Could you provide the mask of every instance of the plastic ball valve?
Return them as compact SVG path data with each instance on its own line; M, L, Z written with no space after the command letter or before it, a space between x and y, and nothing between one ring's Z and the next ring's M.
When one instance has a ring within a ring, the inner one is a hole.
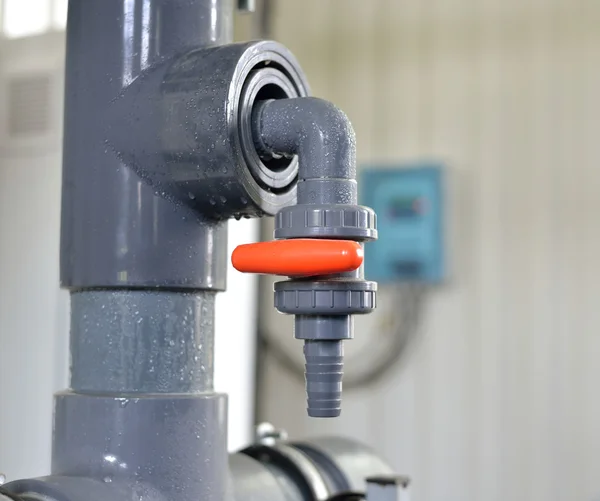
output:
M275 216L274 242L239 247L233 254L233 265L240 271L288 276L291 280L276 282L274 289L274 304L279 312L295 315L294 336L304 340L305 369L308 412L311 417L334 417L340 415L343 366L343 340L353 338L353 315L371 312L375 306L377 284L363 279L363 242L377 238L376 215L371 209L357 205L356 160L356 143L353 129L346 115L331 103L317 98L303 97L287 99L268 99L255 103L252 112L252 132L255 148L261 158L296 158L298 162L296 203L283 206Z
M304 353L306 361L306 379L309 415L313 417L334 417L340 415L343 368L343 347L342 340L351 338L353 333L351 313L369 313L375 307L375 284L358 279L358 273L363 263L363 248L360 243L348 240L314 239L290 239L237 246L232 255L232 263L237 270L243 272L288 276L293 279L275 284L275 306L281 313L296 314L295 337L305 340ZM357 275L357 278L348 280L344 275Z

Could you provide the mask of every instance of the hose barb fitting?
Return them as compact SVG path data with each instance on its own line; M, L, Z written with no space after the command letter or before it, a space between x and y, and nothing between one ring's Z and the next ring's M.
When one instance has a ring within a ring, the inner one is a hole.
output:
M317 98L303 97L265 101L255 104L252 120L254 141L259 155L297 155L298 162L297 204L282 208L275 216L274 239L311 239L348 240L361 243L377 238L376 215L371 209L357 205L357 193L354 131L346 115L331 103ZM368 314L375 308L377 283L364 280L362 260L350 271L309 272L275 284L275 306L280 312L295 315L295 338L305 340L306 382L308 415L312 417L335 417L340 415L343 366L343 340L353 338L353 314Z

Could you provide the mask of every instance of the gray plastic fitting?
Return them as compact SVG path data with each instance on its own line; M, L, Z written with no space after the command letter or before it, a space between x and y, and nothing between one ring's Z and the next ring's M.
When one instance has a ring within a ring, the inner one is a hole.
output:
M299 204L357 204L356 165L356 143L354 131L348 118L342 111L330 102L315 97L301 98L272 100L256 105L253 119L257 149L281 155L292 153L298 155L299 165L297 192Z
M299 163L297 193L297 204L281 209L276 216L274 238L314 238L349 239L361 242L377 238L376 217L371 209L357 205L357 195L355 151L356 145L354 132L346 115L331 103L317 98L271 99L255 105L252 119L255 144L261 158L297 155ZM343 340L353 338L352 314L369 313L375 306L376 283L364 281L362 267L355 271L330 277L279 282L275 284L275 306L280 312L295 314L295 338L305 340L306 380L308 415L312 417L337 417L341 412L341 401L343 366Z
M310 204L303 205L294 205L283 208L276 214L274 235L275 239L298 238L341 238L361 241L377 239L376 216L371 208L354 205Z
M305 371L308 407L310 417L328 417L339 415L341 407L343 365L343 344L341 340L327 341L306 339L304 345Z

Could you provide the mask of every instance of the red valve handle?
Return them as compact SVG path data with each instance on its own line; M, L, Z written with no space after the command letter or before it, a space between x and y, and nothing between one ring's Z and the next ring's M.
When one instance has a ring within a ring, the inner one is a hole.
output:
M241 272L290 276L310 276L336 274L355 270L360 267L363 261L363 250L360 244L354 241L314 239L291 239L240 245L232 253L232 263L235 269Z

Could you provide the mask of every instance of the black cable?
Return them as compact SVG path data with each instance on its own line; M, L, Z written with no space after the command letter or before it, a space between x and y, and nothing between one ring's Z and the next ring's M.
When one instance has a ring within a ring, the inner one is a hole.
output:
M406 284L397 286L394 307L391 314L395 324L390 328L382 328L385 337L392 338L388 346L383 345L383 354L363 371L357 374L347 371L344 376L344 389L356 389L371 385L381 380L401 359L407 348L416 335L421 319L425 289L421 284ZM304 381L305 366L290 354L275 341L273 336L259 326L259 340L263 349L267 352L287 371L299 380ZM346 367L353 367L352 359L345 364ZM377 343L382 339L378 337L371 341Z

